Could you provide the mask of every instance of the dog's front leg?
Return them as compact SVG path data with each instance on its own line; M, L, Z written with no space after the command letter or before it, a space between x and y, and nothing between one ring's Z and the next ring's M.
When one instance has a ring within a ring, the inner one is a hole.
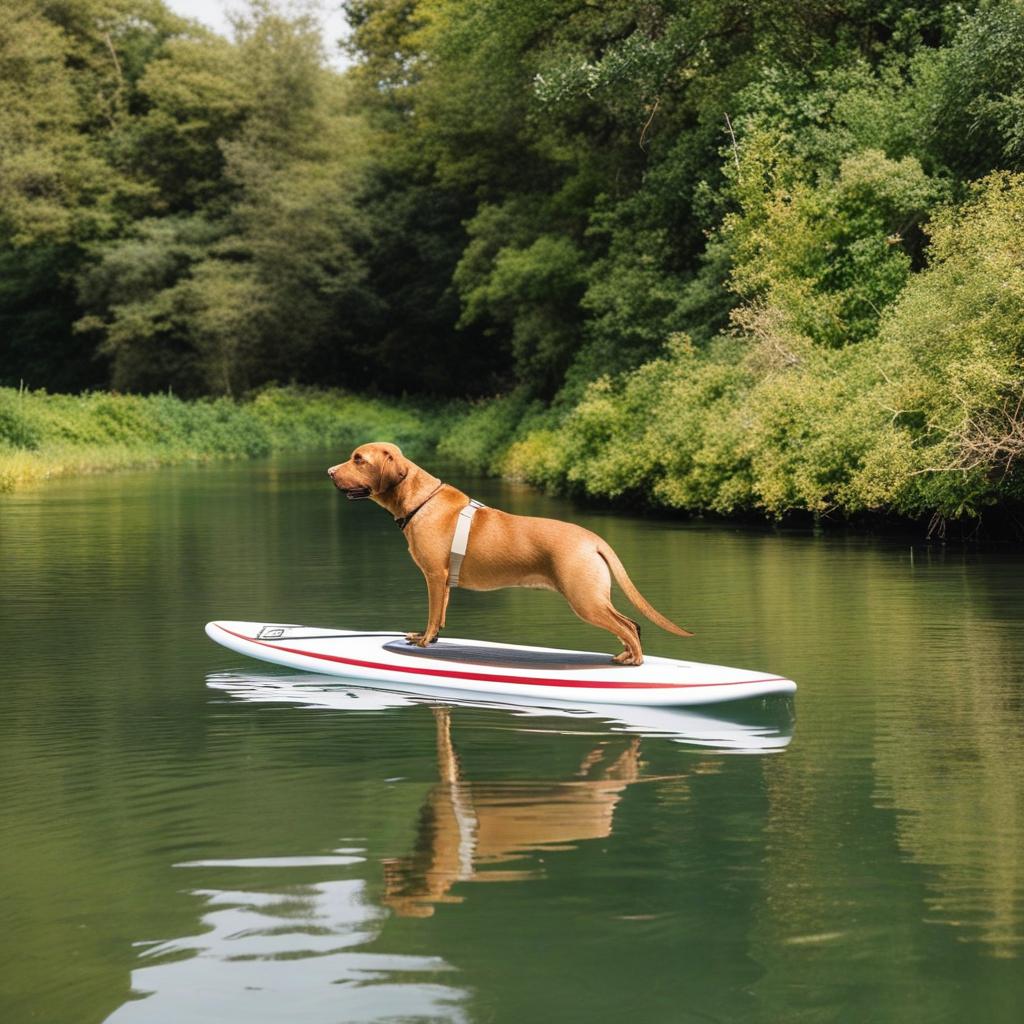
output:
M447 570L440 572L424 573L428 591L428 622L425 631L421 633L408 633L405 638L411 643L424 647L436 640L441 627L446 603L447 577Z

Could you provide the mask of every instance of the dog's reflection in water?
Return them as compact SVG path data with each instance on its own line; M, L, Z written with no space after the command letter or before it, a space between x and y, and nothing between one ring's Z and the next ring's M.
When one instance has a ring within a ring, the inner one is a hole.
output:
M612 831L614 812L624 789L640 777L639 738L624 740L625 748L603 744L594 748L582 762L573 781L549 783L475 783L462 780L458 755L452 742L450 712L445 708L434 708L440 781L431 789L421 812L415 848L409 856L384 860L385 904L401 916L431 917L436 903L461 901L449 891L457 881L507 881L536 877L534 871L496 870L488 865L506 862L527 851L569 849L579 841L608 837Z

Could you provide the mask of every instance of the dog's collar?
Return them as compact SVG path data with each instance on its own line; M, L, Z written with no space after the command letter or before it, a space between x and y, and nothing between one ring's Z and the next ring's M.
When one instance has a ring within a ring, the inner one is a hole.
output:
M440 490L444 485L442 480L437 486L427 497L423 502L406 515L402 517L395 517L394 521L399 528L404 531L407 525L420 509L424 507Z

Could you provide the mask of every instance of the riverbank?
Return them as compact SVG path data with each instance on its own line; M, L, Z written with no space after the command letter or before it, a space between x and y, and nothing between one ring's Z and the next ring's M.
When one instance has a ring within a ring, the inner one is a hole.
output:
M223 458L251 458L279 451L347 443L353 438L387 437L414 451L424 451L436 445L439 417L426 405L380 401L342 393L270 387L244 402L227 399L184 401L171 395L122 395L103 392L69 395L0 388L0 493L61 476Z
M830 473L814 472L815 446L789 444L784 430L753 449L733 449L747 467L714 463L665 432L665 419L675 407L678 421L708 427L712 420L696 411L655 392L648 411L628 402L630 386L617 391L599 382L574 409L551 408L513 393L479 402L434 404L294 388L270 388L242 401L223 398L185 401L169 395L138 396L96 392L76 396L0 388L0 493L64 476L227 458L247 458L381 438L396 441L415 459L428 461L432 454L476 472L528 482L546 492L568 494L587 503L678 518L696 516L741 523L771 522L803 526L826 523L885 533L907 531L939 540L1024 539L1024 513L1012 494L970 505L962 501L966 478L937 473L946 501L928 501L928 479L892 459L884 466L891 487L886 501L878 490L875 505L856 499L851 487L836 486L864 468L852 459ZM843 423L818 422L821 435L841 435ZM803 493L808 480L822 484L817 494ZM704 492L691 494L695 476L704 480ZM775 473L749 473L763 462ZM907 501L907 485L916 488L915 501ZM862 430L852 436L878 437ZM730 504L714 499L727 494Z
M880 372L877 347L867 341L849 351L827 353L785 373L764 375L728 352L699 353L683 345L629 374L593 381L573 402L547 407L515 393L468 406L444 429L438 453L476 471L526 482L546 492L564 494L600 506L676 518L699 517L723 522L836 527L955 541L1024 541L1024 481L1017 464L1019 424L992 422L987 437L956 426L954 412L939 407L959 400L934 386L933 421L894 415L900 383ZM938 430L941 411L956 429Z

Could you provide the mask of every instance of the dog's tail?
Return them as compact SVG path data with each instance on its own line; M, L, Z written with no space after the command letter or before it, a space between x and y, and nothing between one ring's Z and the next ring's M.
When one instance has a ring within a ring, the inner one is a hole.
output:
M633 605L638 609L651 621L667 631L682 637L693 637L693 633L678 626L656 610L643 596L632 582L619 558L611 547L599 537L598 552L607 564L619 585Z

